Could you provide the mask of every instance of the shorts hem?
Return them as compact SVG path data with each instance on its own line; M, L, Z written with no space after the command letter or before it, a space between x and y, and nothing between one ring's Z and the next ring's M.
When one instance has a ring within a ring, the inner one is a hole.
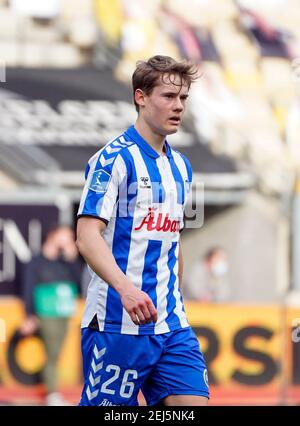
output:
M99 329L93 328L88 325L84 324L81 325L81 329L89 328L90 330L95 331L102 333L110 333L122 335L149 336L155 336L176 332L190 328L191 328L190 323L185 326L176 326L173 330L172 326L176 323L172 323L168 325L171 326L171 330L167 331L168 330L157 333L155 333L153 328L140 328L139 333L134 332L134 330L128 329L122 332L121 333L121 328L118 326L111 325L107 325L101 322L99 325Z
M181 389L183 390L169 390L162 393L156 398L149 401L147 401L147 405L154 405L160 402L160 401L168 396L173 395L194 395L206 397L208 399L210 399L209 392L197 390L191 391L192 390L187 390Z

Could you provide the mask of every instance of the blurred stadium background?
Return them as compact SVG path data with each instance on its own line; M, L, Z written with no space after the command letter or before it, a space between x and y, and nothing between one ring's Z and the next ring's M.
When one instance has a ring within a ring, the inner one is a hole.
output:
M35 336L18 341L17 331L24 315L20 293L22 265L40 250L43 228L56 220L73 226L84 180L83 170L89 157L112 137L132 123L135 117L129 79L137 61L158 53L193 60L201 68L202 78L193 86L183 127L172 139L173 145L189 157L194 169L194 184L204 182L204 225L198 229L187 229L182 235L185 260L184 290L189 298L188 285L197 289L196 275L190 276L194 264L212 247L221 247L226 251L228 263L227 281L231 295L224 301L204 301L196 296L186 303L189 318L198 336L208 362L213 404L251 404L292 405L300 403L300 345L298 335L300 306L300 0L129 0L0 0L0 352L0 404L41 404L43 387L38 374L45 360L42 342ZM66 398L76 405L80 394L81 372L79 324L83 300L78 303L78 314L71 320L69 333L59 361L60 387Z

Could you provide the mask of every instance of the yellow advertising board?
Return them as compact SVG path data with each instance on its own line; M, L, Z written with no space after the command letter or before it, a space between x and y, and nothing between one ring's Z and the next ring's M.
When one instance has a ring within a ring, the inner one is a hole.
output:
M0 401L9 401L14 400L20 403L30 401L37 402L41 402L44 390L41 381L40 372L43 367L45 360L45 353L43 343L41 339L38 335L23 338L18 331L20 325L24 317L24 311L22 302L16 298L2 298L0 301L0 319L5 325L5 334L0 341ZM82 378L81 367L80 338L80 324L83 306L83 302L81 300L78 304L76 315L70 320L68 332L59 358L58 369L60 387L70 400L79 402Z
M190 323L198 338L208 366L211 395L211 404L268 404L300 404L300 310L290 309L275 305L265 306L253 306L237 304L217 304L213 305L186 301L185 306ZM42 401L43 386L39 375L45 361L45 354L43 343L38 335L22 338L17 331L24 317L23 304L18 298L2 298L0 304L0 401L35 402ZM64 394L76 404L80 397L82 376L81 369L80 336L80 322L84 302L79 301L76 316L70 320L68 334L63 346L58 365L60 387Z
M186 306L188 318L197 335L208 366L212 403L221 404L226 403L237 404L241 403L266 404L276 404L281 402L283 381L281 365L283 360L283 335L282 331L283 325L282 308L275 306L221 305L209 305L189 302Z

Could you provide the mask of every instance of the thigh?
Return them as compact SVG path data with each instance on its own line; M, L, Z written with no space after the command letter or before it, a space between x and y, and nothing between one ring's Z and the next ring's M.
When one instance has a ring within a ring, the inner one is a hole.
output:
M175 407L182 406L207 406L208 404L208 398L206 397L195 395L170 395L168 396L162 400L163 405L166 406L177 406Z
M206 365L202 354L200 350L198 341L192 329L189 327L178 331L169 333L165 341L163 353L151 375L147 379L143 385L142 390L148 405L153 405L163 400L171 395L186 396L193 396L209 399L209 392ZM174 401L170 397L164 401L169 405L173 405ZM200 404L205 401L196 398ZM178 406L179 404L179 398L177 397ZM191 398L195 403L195 398Z
M160 355L158 349L153 347L148 336L123 335L115 333L98 332L87 328L82 331L82 349L84 373L84 385L80 405L127 405L138 405L137 396L143 382L148 376Z

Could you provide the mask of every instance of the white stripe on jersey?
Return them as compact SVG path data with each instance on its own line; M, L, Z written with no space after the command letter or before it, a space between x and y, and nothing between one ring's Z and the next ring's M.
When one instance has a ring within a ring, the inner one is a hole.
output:
M187 169L184 161L180 154L173 150L172 151L173 157L175 162L182 177L183 181L189 180L188 175Z
M177 262L174 269L174 273L176 277L176 282L175 280L173 294L175 298L176 302L176 304L175 308L173 312L178 316L180 323L182 327L183 328L188 326L188 321L187 323L186 315L183 310L183 306L180 297L179 285L178 272L178 262ZM178 244L175 251L175 255L178 259L179 248L179 244Z
M90 168L85 184L79 207L78 214L81 214L83 210L86 199L87 194L89 190L90 183L93 176L93 171L94 173L95 169L99 155L102 150L103 149L101 149L92 156L88 163L90 167Z
M99 331L104 331L105 319L106 313L107 295L109 286L98 276L99 284L98 300L97 307L97 316L99 327ZM103 234L103 238L109 246L111 248L113 239L116 219L114 214L113 214L111 219L108 224ZM113 213L115 213L116 205L115 205ZM93 316L91 315L90 321L92 320Z
M99 310L97 310L99 294L99 277L94 273L93 272L88 288L86 300L85 305L84 313L82 318L82 322L81 326L84 327L88 327L95 314Z
M112 213L114 205L111 201L116 199L118 194L118 187L122 179L126 173L126 166L122 158L119 154L115 160L114 158L111 160L115 161L113 165L111 175L112 185L109 185L107 192L103 198L102 205L100 213L100 216L108 220L112 217ZM119 182L118 180L118 176L122 175Z
M170 243L163 241L162 244L161 253L166 253L166 255L159 257L157 264L157 285L156 289L157 299L157 311L158 321L155 325L155 334L165 333L170 331L168 324L165 320L168 316L167 307L168 300L167 296L169 291L168 288L168 284L170 276L170 271L168 267L168 254L170 247Z

